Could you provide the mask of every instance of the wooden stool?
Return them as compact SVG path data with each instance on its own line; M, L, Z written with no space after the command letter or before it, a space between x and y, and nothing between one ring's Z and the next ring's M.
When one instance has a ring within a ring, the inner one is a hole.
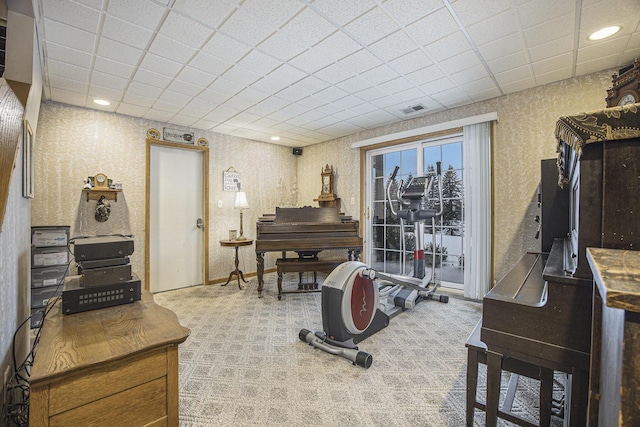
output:
M278 299L281 300L281 295L285 293L292 293L315 292L319 292L317 281L317 272L330 273L339 265L347 261L340 259L332 259L322 260L315 258L280 258L276 260L278 282ZM282 283L283 275L288 272L298 272L300 282L297 290L289 291L282 291ZM313 272L314 276L314 281L310 283L302 283L302 272Z
M531 427L549 427L551 418L553 383L553 370L511 358L504 358L502 362L502 370L496 375L501 376L501 371L507 371L512 373L504 402L501 408L494 408L499 417L520 426ZM465 344L468 350L466 405L466 427L473 427L474 412L475 408L485 411L493 409L487 407L485 403L476 399L478 372L478 363L487 364L487 347L480 339L480 332L482 324L481 319L476 326ZM540 398L539 425L511 413L512 404L514 399L518 381L520 375L530 378L540 380ZM492 373L487 372L487 377ZM501 378L497 378L499 383Z

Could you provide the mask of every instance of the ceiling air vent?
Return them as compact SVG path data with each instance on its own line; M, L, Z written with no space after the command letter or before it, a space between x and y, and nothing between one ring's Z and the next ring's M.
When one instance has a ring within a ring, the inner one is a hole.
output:
M400 111L405 114L410 114L421 111L426 109L426 107L425 106L421 104L418 104L416 105L401 109Z

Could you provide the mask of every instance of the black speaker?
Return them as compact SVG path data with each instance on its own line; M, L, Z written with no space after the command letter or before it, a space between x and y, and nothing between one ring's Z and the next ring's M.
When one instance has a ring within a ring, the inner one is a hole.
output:
M302 148L293 148L292 154L295 155L302 155Z

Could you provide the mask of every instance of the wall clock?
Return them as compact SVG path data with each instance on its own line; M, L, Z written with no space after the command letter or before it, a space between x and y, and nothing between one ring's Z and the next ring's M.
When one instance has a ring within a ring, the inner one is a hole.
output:
M625 105L640 102L640 61L636 58L634 63L619 70L620 71L612 76L612 86L607 89L607 107L612 107Z

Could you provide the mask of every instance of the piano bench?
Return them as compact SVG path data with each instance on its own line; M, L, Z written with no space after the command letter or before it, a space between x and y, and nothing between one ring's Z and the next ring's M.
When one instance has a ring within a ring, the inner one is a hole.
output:
M548 427L550 423L552 404L553 380L553 370L512 358L503 358L502 363L502 370L512 373L502 407L496 408L498 417L520 426L531 427ZM487 346L480 340L480 332L482 324L482 318L476 326L465 344L468 350L466 397L466 427L473 427L474 412L476 408L482 411L487 411L486 403L476 399L479 363L487 364ZM537 424L511 413L512 404L514 399L519 375L526 377L540 380L540 423Z
M323 260L316 258L280 258L276 260L278 282L278 300L281 300L281 295L287 293L319 292L317 281L317 272L330 273L338 266L348 260L340 259L327 259ZM282 291L282 283L283 275L290 272L299 272L299 280L298 289L293 291ZM313 283L302 283L302 274L305 272L313 272L314 278Z

